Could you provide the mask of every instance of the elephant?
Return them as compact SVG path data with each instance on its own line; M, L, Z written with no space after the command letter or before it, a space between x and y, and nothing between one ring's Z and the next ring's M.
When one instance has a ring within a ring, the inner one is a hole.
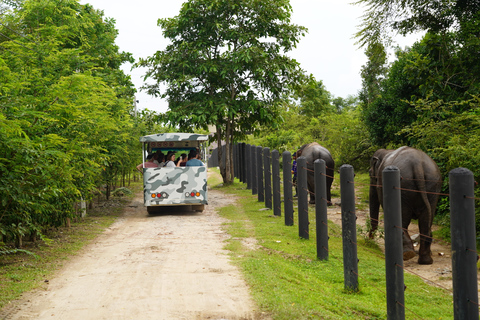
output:
M369 204L371 228L368 235L373 239L373 233L378 227L379 206L383 204L382 181L382 172L388 166L395 166L399 169L401 178L401 203L403 238L403 259L408 260L416 256L413 244L408 232L408 227L412 219L418 220L420 235L420 243L418 264L433 264L431 250L432 234L431 229L442 184L442 179L440 171L436 163L424 152L414 148L404 146L394 150L380 149L375 152L371 159L369 172L370 178Z
M307 179L308 189L310 193L310 204L315 204L315 195L314 172L314 164L315 160L320 159L324 159L326 166L327 197L327 204L331 206L331 187L334 177L334 168L335 164L332 156L328 149L315 142L303 145L296 153L298 160L298 157L302 156L306 158L307 166Z

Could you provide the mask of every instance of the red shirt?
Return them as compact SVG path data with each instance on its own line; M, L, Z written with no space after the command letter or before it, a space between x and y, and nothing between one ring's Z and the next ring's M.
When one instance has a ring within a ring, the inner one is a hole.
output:
M151 168L158 167L158 165L152 162L148 161L143 163L143 167L147 168Z

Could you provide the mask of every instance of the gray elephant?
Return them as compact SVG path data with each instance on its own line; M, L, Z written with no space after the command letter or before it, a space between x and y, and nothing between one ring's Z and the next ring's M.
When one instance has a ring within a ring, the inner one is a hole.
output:
M306 157L307 167L307 177L308 189L310 192L310 204L315 204L315 195L314 172L314 164L315 160L320 159L324 159L326 166L327 200L327 204L331 206L331 187L334 177L334 168L335 164L332 156L328 149L315 142L303 145L297 152L297 159L301 156Z
M380 149L375 152L370 162L370 191L369 198L371 225L370 238L373 238L373 232L377 229L380 203L383 207L382 178L382 172L388 166L395 166L400 170L401 182L401 196L403 239L403 260L412 259L415 255L413 244L408 232L408 227L412 219L418 219L420 235L420 243L418 264L432 264L433 260L431 256L431 228L442 184L442 179L440 171L436 163L426 154L422 151L414 148L404 146L395 150Z

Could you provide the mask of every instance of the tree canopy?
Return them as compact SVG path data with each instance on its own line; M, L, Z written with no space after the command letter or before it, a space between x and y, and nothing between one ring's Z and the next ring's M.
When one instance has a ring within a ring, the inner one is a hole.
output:
M371 43L381 42L388 43L392 35L396 33L404 35L420 31L432 33L457 32L462 33L469 33L473 23L477 24L480 9L480 5L479 1L459 0L358 0L355 4L364 7L366 11L361 28L357 34L358 40L362 46Z
M132 60L129 54L121 52L115 44L117 34L113 20L105 19L102 12L89 5L81 5L75 0L27 0L10 2L0 21L0 235L10 239L28 235L41 235L43 228L63 224L74 212L73 204L81 199L91 199L92 191L100 185L111 185L113 174L129 167L133 169L136 161L140 156L137 134L131 135L136 129L131 114L134 89L129 77L120 70L120 64Z
M233 182L230 142L240 138L247 132L253 132L258 125L267 124L274 125L278 117L278 105L284 96L289 95L292 89L302 81L304 75L297 61L284 54L293 49L307 30L303 27L292 24L290 20L292 9L288 0L240 0L191 0L184 3L178 15L172 18L158 20L158 24L163 30L163 35L172 42L165 50L156 52L153 56L140 60L139 66L149 67L145 78L154 79L154 84L145 87L150 94L167 98L169 107L164 120L182 130L191 130L212 125L216 127L216 135L219 145L224 140L227 144L227 166L221 170L225 182ZM162 90L160 84L166 84L166 89Z
M478 54L480 47L480 2L461 0L439 0L435 1L417 0L361 0L356 3L368 6L362 27L357 34L359 44L366 47L366 51L369 61L362 70L363 86L360 98L362 102L362 115L374 142L382 147L395 147L401 145L417 147L428 153L436 161L445 177L453 167L467 167L479 178L480 160L477 135L479 129L480 73L480 58ZM423 38L408 48L397 48L395 61L388 66L385 60L385 47L390 45L391 36L396 33L404 35L419 31L424 32ZM445 216L448 211L448 198L440 199L439 211L441 216ZM477 212L477 228L480 227L480 212Z

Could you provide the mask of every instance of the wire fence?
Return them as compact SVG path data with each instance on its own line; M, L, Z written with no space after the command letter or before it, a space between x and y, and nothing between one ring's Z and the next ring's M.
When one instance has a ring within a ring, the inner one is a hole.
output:
M293 206L294 200L291 189L297 189L299 237L308 239L310 235L308 216L308 196L316 199L315 210L325 210L326 218L326 208L330 201L326 195L326 188L319 183L320 188L316 187L318 182L328 179L335 179L333 175L326 174L326 168L333 169L324 166L323 170L311 169L313 163L308 163L302 159L297 159L297 182L292 181L291 168L291 156L290 152L283 152L283 197L285 220L285 225L292 226L295 222ZM238 168L234 174L258 195L258 200L266 203L271 202L270 208L281 215L280 186L281 177L278 162L278 153L275 149L271 154L270 149L242 144L238 144L234 149L234 162ZM465 261L455 262L452 254L452 267L469 264L474 260L474 274L466 269L456 270L464 276L470 272L470 279L457 279L453 277L455 291L422 276L413 270L405 267L399 263L395 263L394 267L420 277L425 281L445 290L447 294L453 296L454 310L461 316L454 318L463 319L478 319L478 283L476 271L476 262L478 258L475 241L467 245L464 243L460 244L463 252L475 255L474 259L470 257L459 257ZM356 271L355 264L359 262L356 253L357 247L375 254L380 255L366 246L359 245L356 239L343 241L353 248L344 249L344 257L343 264L350 264L346 267L345 278L350 274L354 275L347 286L355 286L356 277L368 281ZM446 194L429 190L419 190L407 188L401 185L402 181L419 180L402 177L398 174L398 183L384 192L398 192L398 199L401 194L410 192L419 194L423 193L432 196L445 196L450 197L453 193ZM394 307L389 306L389 296L393 295L377 287L374 283L369 283L387 296L387 308L400 313L408 311L416 318L421 318L411 310L407 309L402 299L393 300ZM319 227L328 228L327 218L321 221L317 221L317 245L318 259L327 252L327 258L329 253L328 244L328 236L323 238L327 241L319 244ZM357 218L355 211L355 195L350 199L341 198L342 208L342 215L347 214ZM430 234L419 233L420 245L420 252L433 241L443 241L435 238ZM400 248L402 248L401 240L404 233L408 234L408 229L399 221L393 224L393 229L398 230L395 236L400 242ZM460 198L464 200L479 200L473 196L473 191L462 190L463 194ZM385 221L379 219L369 218L371 225L385 225ZM352 167L352 174L350 178L344 181L344 185L352 185L352 191L355 185ZM357 184L370 187L385 189L385 180L382 184ZM312 184L307 182L307 175L315 176L315 189ZM343 205L349 201L353 204L353 208L344 212ZM403 297L404 287L402 275L402 284L396 284ZM397 211L397 216L401 216L401 203L399 200ZM352 262L346 261L345 255L354 255ZM387 255L388 249L386 244L384 259L389 260ZM345 237L343 229L341 235L333 235L341 238ZM440 181L425 179L424 182L438 182ZM342 183L342 166L340 170L340 179ZM464 224L471 224L471 221L463 221ZM384 219L386 216L386 209L384 205ZM458 281L470 282L466 285ZM453 189L459 189L457 184ZM472 314L472 304L475 308ZM470 185L473 190L474 182ZM471 283L476 284L473 289ZM336 259L340 258L330 255ZM322 192L317 191L323 188ZM327 232L331 232L331 227ZM385 238L387 233L385 229Z

